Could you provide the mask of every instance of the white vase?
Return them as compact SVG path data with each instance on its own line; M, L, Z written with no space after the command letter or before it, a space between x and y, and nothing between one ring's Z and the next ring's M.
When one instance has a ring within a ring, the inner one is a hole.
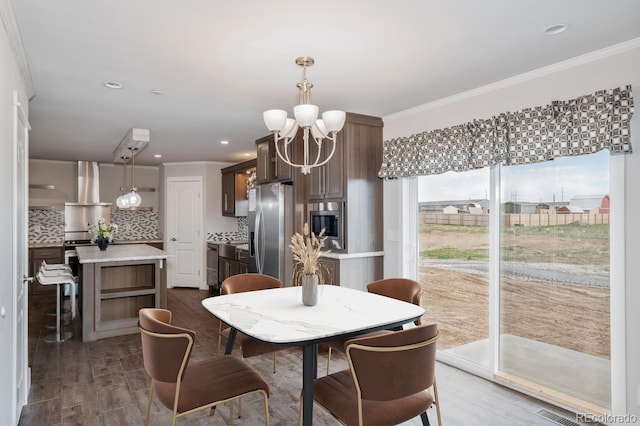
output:
M309 306L313 306L317 304L318 298L318 287L319 279L317 275L301 275L302 296L302 300L303 304Z

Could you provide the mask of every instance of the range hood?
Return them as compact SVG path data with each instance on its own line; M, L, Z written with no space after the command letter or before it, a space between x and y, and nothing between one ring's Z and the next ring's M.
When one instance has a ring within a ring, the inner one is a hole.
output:
M69 202L65 203L65 241L80 240L87 240L92 238L88 231L90 225L96 223L99 218L103 218L110 223L111 207L113 203L104 203L100 202L99 191L99 167L97 162L83 161L78 161L77 188L77 202Z
M65 203L65 205L88 206L95 205L110 206L114 203L104 203L100 202L99 189L99 166L97 162L87 161L78 161L77 166L78 171L77 176L77 202L73 203Z

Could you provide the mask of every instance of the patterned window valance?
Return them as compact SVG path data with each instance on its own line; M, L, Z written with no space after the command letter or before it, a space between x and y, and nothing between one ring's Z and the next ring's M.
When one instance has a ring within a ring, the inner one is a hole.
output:
M394 178L444 173L448 171L462 171L481 168L500 163L506 165L534 163L552 160L556 157L584 155L608 149L613 153L632 153L630 138L630 122L633 112L633 98L631 86L601 91L567 101L554 101L549 105L504 113L489 119L482 119L448 128L429 131L414 135L383 141L383 161L378 176L382 178Z

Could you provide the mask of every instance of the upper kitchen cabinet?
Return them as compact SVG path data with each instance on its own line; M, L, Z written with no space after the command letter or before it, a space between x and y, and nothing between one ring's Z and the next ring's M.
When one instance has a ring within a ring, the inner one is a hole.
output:
M312 201L331 199L361 198L349 189L358 190L363 188L368 195L380 183L377 175L382 159L382 133L383 123L381 118L359 114L347 113L344 127L338 134L335 152L332 158L323 166L312 168L309 176L308 199ZM325 140L322 151L322 159L329 155L331 143ZM315 143L310 143L310 158L315 158L317 152Z
M275 182L290 182L293 178L294 171L292 167L281 160L277 154L273 135L272 134L256 140L257 157L256 172L256 180L257 184L261 184ZM292 145L293 152L292 161L295 159L297 142Z
M246 216L248 208L247 184L250 174L256 170L256 159L253 159L221 169L222 175L222 197L221 201L222 215L235 217L238 216Z

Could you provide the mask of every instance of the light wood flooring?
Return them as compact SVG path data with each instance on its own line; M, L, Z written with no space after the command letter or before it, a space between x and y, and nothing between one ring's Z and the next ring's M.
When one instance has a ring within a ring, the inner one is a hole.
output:
M140 338L138 334L82 343L79 318L69 328L75 333L71 340L58 344L44 343L43 338L52 331L45 328L46 311L55 305L55 298L33 298L29 302L29 362L31 369L31 389L27 405L22 410L19 425L143 425L149 386L149 380L143 368ZM574 415L532 398L439 362L436 369L444 425L551 425L556 424L535 414L543 408L575 421ZM272 372L272 359L269 355L247 359L264 375L269 383L271 395L269 400L271 425L297 425L301 384L302 355L299 349L291 348L277 353L277 373ZM168 308L174 313L174 324L196 330L197 336L192 359L202 359L217 354L217 320L202 307L200 301L213 295L207 291L188 289L169 289L168 294ZM208 409L178 420L178 425L228 425L229 407L218 407L214 416L209 416ZM233 419L235 425L264 425L261 399L244 398L242 417ZM170 425L170 411L155 400L152 407L151 425ZM314 407L314 425L338 425L336 421L319 407ZM332 372L348 367L343 355L337 354L332 362ZM321 348L318 361L320 377L326 372L326 352ZM437 424L435 413L432 408L428 413L432 426ZM404 425L421 425L418 417Z

